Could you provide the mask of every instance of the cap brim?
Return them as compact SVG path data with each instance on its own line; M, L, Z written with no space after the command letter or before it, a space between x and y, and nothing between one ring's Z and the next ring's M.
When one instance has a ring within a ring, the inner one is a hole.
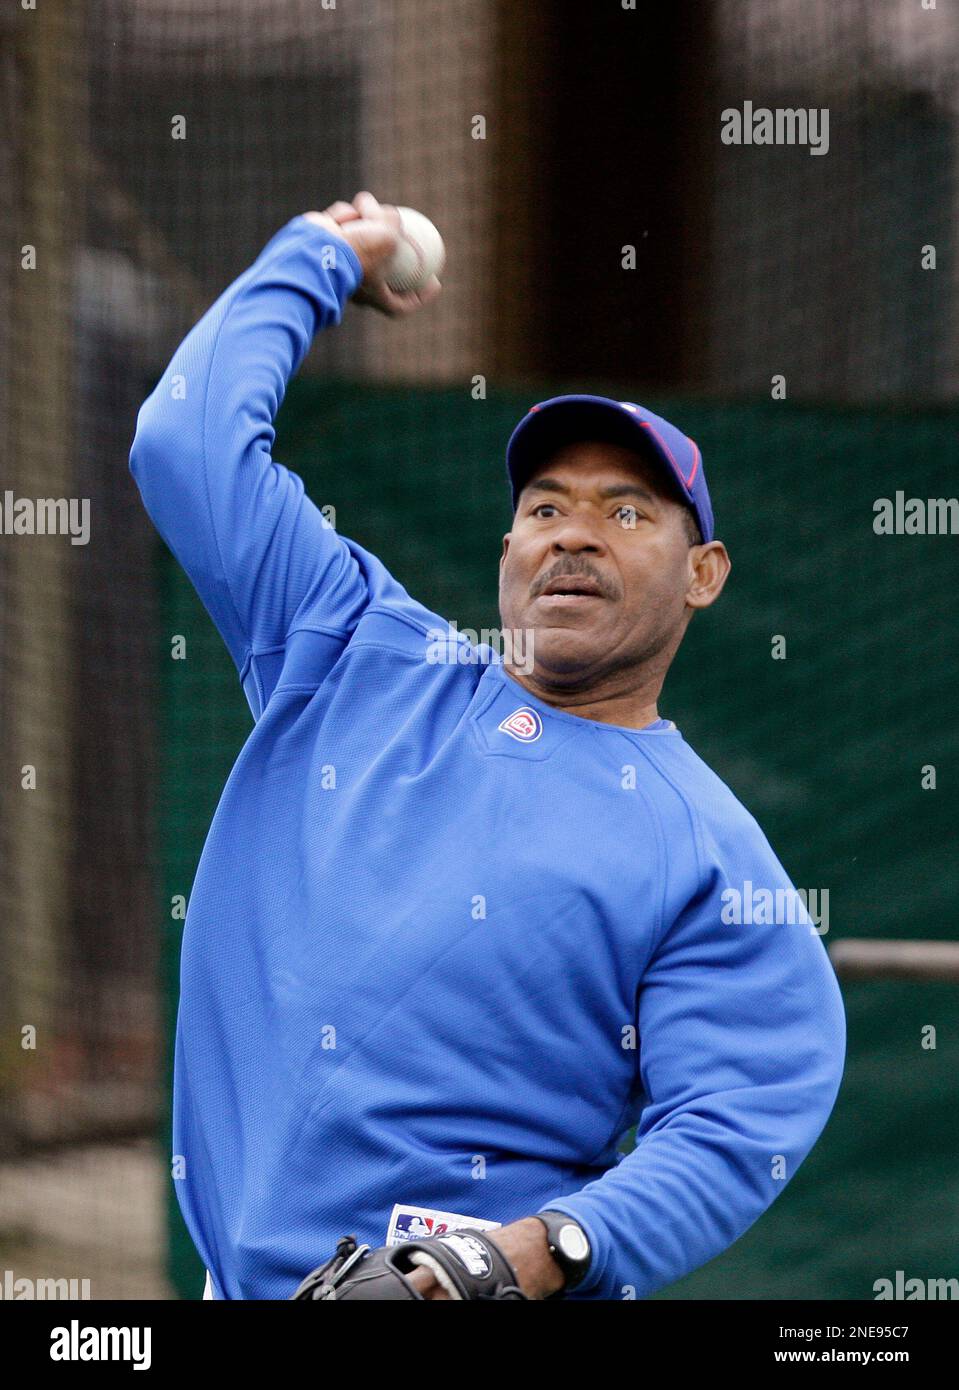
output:
M542 407L525 417L515 432L507 452L514 507L522 490L535 471L561 448L572 443L594 441L620 445L655 463L677 498L688 505L690 500L668 462L662 455L639 420L609 404L588 400L562 400Z

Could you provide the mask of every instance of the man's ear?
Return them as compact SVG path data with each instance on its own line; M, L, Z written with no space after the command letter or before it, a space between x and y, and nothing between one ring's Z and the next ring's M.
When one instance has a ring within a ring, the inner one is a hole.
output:
M703 545L690 547L689 556L690 581L686 592L686 605L694 609L701 609L710 606L719 597L731 569L731 563L724 544L719 541L712 541Z
M503 546L500 558L500 568L501 570L506 559L511 537L510 533L506 533L503 537Z

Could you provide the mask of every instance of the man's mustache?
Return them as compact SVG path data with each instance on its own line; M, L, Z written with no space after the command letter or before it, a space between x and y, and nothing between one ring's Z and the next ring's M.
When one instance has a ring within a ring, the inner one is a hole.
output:
M581 577L590 579L596 586L603 598L619 598L618 592L605 577L591 566L566 561L549 571L533 584L530 590L530 598L538 598L548 586L556 580L565 577Z

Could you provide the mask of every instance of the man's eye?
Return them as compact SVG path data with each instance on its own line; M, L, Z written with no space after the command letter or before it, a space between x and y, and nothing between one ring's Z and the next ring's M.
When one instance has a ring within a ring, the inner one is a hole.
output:
M616 509L615 515L624 529L631 529L635 528L638 516L637 509L633 506L629 504L625 504Z
M549 504L546 503L542 504L538 504L533 510L532 515L540 515L544 508L554 512L556 509L554 504Z

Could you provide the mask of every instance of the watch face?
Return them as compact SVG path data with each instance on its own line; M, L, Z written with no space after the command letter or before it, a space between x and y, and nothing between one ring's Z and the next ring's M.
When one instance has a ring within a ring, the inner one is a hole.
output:
M589 1256L590 1250L587 1238L581 1228L577 1225L571 1223L561 1227L558 1234L558 1241L559 1247L566 1258L577 1262L585 1260Z

